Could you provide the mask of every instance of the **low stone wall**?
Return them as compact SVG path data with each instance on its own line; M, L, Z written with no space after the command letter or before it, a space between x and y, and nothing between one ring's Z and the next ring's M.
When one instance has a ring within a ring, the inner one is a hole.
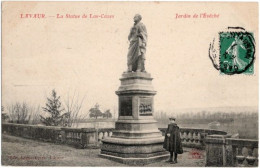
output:
M84 148L96 146L99 146L98 139L98 131L93 128L67 128L48 126L41 126L31 125L19 124L7 123L3 123L2 126L2 133L5 134L9 134L15 136L37 140L48 142L64 144L72 145L77 148Z
M205 129L187 128L180 128L180 135L182 143L183 146L185 147L201 149L205 149L205 138L209 135L217 134L218 135L226 135L227 133L223 131L216 130L210 129ZM159 129L162 133L163 136L165 136L165 132L167 128L159 128Z
M2 133L11 134L9 135L17 136L25 138L33 139L42 141L56 143L60 143L62 142L61 133L61 129L60 127L56 127L48 126L50 127L45 126L41 126L22 124L4 123L2 123Z
M258 141L259 140L230 138L230 136L216 135L212 135L207 137L205 141L206 145L206 155L207 153L206 162L206 166L212 166L217 167L215 166L240 167L258 167Z
M111 137L113 133L114 128L100 128L102 129L97 129L98 140L97 138L98 145L99 144L103 143L101 141L101 140L107 138L107 137Z
M2 133L6 133L11 135L16 136L32 139L49 142L66 144L75 146L76 148L99 147L101 143L101 140L112 136L114 128L104 128L100 129L88 128L67 128L47 126L41 126L20 124L8 123L2 123ZM223 131L214 130L206 129L184 128L180 128L181 136L182 143L184 147L196 148L201 149L205 149L205 138L209 135L215 134L222 135L226 135L227 133ZM159 128L163 136L167 128Z
M82 148L93 147L98 145L97 142L97 137L96 130L93 128L61 128L61 134L62 142L68 144L68 145L72 145L76 147L77 148Z

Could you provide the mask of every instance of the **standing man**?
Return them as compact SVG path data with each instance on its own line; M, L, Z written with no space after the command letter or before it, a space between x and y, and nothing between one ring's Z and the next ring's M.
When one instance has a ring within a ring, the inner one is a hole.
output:
M175 122L176 119L173 117L168 119L170 120L170 124L168 124L168 127L165 133L165 138L163 148L170 152L170 159L167 161L173 164L177 163L177 156L178 154L182 154L183 152L180 136L180 130L176 123ZM174 154L174 162L173 159L173 152Z
M140 21L142 20L142 16L140 14L136 14L134 17L134 24L130 31L130 33L128 37L129 42L130 42L127 58L128 72L133 72L131 71L138 72L145 72L145 68L144 64L145 60L146 44L147 42L147 33L145 25L141 22Z

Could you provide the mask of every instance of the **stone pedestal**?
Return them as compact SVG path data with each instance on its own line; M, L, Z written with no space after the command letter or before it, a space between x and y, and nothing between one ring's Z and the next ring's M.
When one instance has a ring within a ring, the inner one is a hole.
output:
M101 148L101 152L100 156L116 161L130 165L143 165L160 160L165 159L169 157L169 153L163 149L163 144L164 138L161 134L157 127L156 122L153 117L154 107L153 98L156 93L153 88L151 75L149 73L137 72L132 72L128 73L123 73L121 80L121 85L116 93L119 97L119 115L118 120L115 124L115 131L113 131L112 137L102 140L103 143Z

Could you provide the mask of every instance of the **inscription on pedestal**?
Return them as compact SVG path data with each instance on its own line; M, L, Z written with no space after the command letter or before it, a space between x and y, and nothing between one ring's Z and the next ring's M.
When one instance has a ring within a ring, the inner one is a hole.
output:
M152 107L153 109L152 102L152 98L140 98L139 113L140 116L152 116L152 111L153 111Z
M123 116L132 116L132 97L120 97L120 114L118 115Z

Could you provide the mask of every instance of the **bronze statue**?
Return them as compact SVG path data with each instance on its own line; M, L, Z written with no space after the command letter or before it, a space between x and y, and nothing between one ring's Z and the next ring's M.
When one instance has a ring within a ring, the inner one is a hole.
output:
M147 33L145 25L141 22L140 22L142 18L140 14L136 14L134 17L134 26L131 28L130 33L128 37L129 42L130 42L127 58L128 72L133 72L131 71L138 72L145 72L145 64L144 66L145 61L145 57L147 38Z

